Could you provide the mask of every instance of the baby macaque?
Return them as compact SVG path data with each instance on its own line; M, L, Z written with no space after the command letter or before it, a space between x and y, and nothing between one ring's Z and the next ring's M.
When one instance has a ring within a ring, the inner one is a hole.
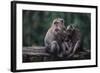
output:
M66 32L66 36L65 41L66 47L68 51L66 51L66 53L68 56L66 57L72 57L80 48L81 50L80 46L81 48L80 42L81 44L81 34L79 29L72 26L72 25L68 25L70 26L67 26Z

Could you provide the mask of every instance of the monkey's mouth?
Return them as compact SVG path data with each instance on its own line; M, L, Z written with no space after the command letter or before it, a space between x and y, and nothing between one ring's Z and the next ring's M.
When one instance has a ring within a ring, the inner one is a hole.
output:
M61 31L59 29L55 29L56 32Z

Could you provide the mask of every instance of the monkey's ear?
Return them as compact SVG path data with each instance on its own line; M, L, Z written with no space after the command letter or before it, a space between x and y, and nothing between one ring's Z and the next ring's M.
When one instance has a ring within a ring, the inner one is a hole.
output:
M62 18L61 22L64 23L64 20Z
M66 31L66 29L67 28L63 27L63 30Z

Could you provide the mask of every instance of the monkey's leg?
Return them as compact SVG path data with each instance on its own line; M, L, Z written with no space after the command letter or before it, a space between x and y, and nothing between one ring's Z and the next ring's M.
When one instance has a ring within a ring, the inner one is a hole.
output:
M68 57L72 57L74 55L80 44L80 40L79 39L76 43L72 52Z
M50 52L55 54L59 52L59 46L57 42L58 41L53 41L52 43L51 41L51 45Z
M60 49L58 44L57 41L52 41L50 47L50 51L49 49L50 53L49 51L51 58L50 56L49 60L56 60L57 56L59 52L59 48Z
M59 55L59 57L62 57L66 56L68 52L67 48L69 47L67 43L68 42L63 42L61 45L61 49L62 49Z

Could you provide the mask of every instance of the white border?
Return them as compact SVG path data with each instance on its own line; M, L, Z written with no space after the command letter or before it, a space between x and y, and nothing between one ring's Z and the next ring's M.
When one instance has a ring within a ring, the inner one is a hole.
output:
M92 8L88 8L74 7L67 7L67 6L65 7L61 6L63 7L57 6L37 5L32 4L34 5L22 4L17 4L16 8L17 6L16 14L17 12L16 18L17 16L17 20L16 23L17 21L16 27L17 25L17 32L16 30L17 34L17 39L16 43L17 41L17 46L16 51L17 49L16 53L17 52L16 58L17 62L17 70L28 69L34 69L45 68L60 67L65 67L80 66L91 65L95 65L96 63L95 58L96 60L96 46L95 37L96 39L95 34L96 25L95 22L96 24L95 18L96 20L95 14L96 16L95 12L96 14L96 10ZM22 63L22 12L23 8L25 10L35 10L50 11L69 12L76 12L87 13L91 13L91 33L92 31L91 36L91 40L92 38L91 43L91 60L83 60L75 61L77 60L73 61L62 61L58 62L60 61L54 62L38 62L26 63Z

